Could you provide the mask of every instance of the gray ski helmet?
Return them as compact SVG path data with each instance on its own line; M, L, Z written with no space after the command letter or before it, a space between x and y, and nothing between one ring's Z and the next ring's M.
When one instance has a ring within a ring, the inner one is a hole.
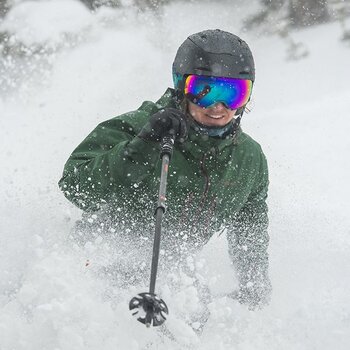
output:
M173 74L174 86L178 94L183 93L185 76L191 74L221 77L229 77L243 79L255 80L255 67L252 53L245 41L244 41L234 34L217 29L213 30L206 30L192 35L187 38L178 49L173 65Z

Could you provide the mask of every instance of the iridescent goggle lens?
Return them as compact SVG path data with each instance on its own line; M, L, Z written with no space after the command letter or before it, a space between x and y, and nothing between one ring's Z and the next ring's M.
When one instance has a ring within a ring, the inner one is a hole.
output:
M237 109L245 105L249 100L252 90L252 81L250 80L239 79L220 77L216 77L193 75L186 76L184 92L185 96L192 102L204 108L209 107L219 102L221 102L229 108L233 110Z

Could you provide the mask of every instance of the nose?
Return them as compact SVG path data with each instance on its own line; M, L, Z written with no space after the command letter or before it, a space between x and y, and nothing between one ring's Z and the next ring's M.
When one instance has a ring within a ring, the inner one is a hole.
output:
M214 104L211 108L218 112L226 110L226 107L222 102L218 102Z

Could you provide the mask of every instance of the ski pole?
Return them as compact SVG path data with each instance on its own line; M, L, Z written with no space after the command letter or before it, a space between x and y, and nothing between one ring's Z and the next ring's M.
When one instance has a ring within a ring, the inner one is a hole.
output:
M168 314L168 308L164 301L155 294L155 286L158 267L160 246L162 218L166 208L165 204L166 198L166 190L168 170L170 161L172 155L174 140L173 136L168 135L162 138L160 156L162 161L161 172L158 201L155 215L156 217L155 230L152 259L149 292L137 294L129 303L129 308L132 312L133 316L137 317L137 320L149 327L152 325L157 326L161 325L165 321Z

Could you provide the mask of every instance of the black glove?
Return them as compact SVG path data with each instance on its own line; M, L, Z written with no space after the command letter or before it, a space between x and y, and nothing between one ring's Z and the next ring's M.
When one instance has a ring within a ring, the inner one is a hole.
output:
M165 136L170 135L175 136L175 141L182 143L186 140L188 131L188 126L187 117L180 110L172 108L167 108L159 111L151 116L147 124L143 127L138 135L141 138L148 141L159 141Z

